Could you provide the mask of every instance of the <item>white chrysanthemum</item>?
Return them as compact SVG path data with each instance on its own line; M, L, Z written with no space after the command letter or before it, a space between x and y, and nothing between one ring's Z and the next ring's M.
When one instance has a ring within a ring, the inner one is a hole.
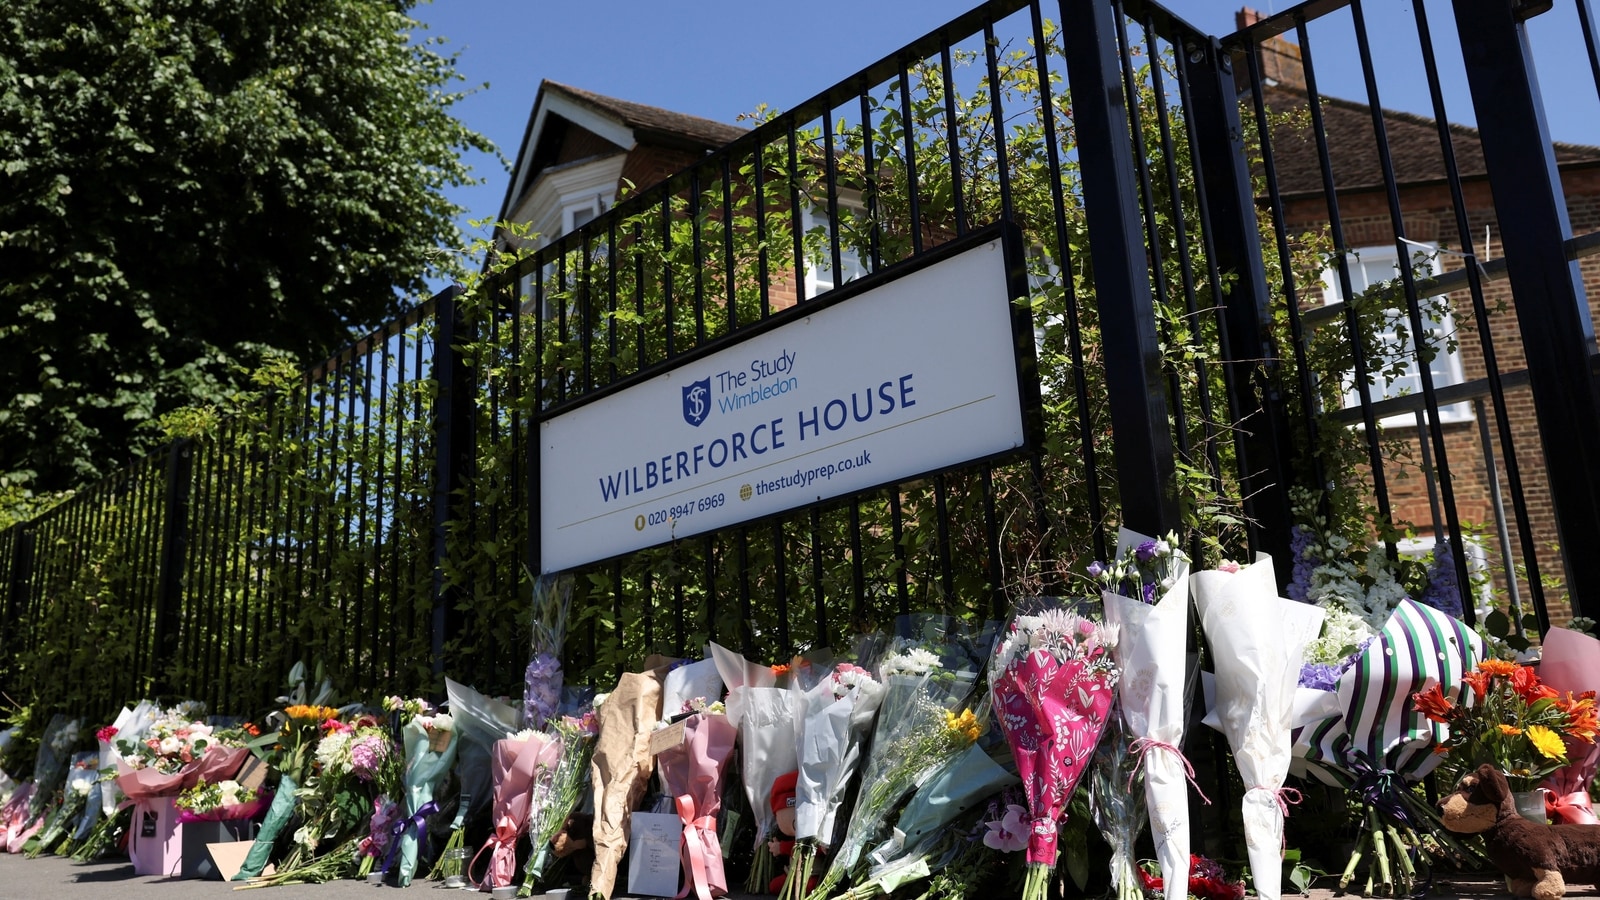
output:
M315 755L324 770L344 771L349 768L350 734L346 732L334 731L325 735L318 743Z
M525 742L532 739L541 732L531 729L522 729L508 739L513 741Z
M918 676L927 674L940 666L940 659L938 655L922 648L913 648L905 652L891 657L883 663L882 670L883 676L898 675L909 675Z
M426 727L436 731L450 731L454 729L454 721L451 715L444 713L433 715L426 723Z

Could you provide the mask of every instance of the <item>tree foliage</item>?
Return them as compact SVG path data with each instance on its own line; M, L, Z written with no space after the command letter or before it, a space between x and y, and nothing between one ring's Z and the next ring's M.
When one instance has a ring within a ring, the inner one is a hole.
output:
M278 351L310 361L347 341L353 329L391 316L443 261L436 248L460 240L444 188L472 180L457 151L490 146L451 116L453 59L438 52L438 40L412 40L411 0L12 0L0 29L0 378L8 387L0 407L0 482L50 490L88 482L159 435L139 425L178 405L211 402L230 392L241 370Z

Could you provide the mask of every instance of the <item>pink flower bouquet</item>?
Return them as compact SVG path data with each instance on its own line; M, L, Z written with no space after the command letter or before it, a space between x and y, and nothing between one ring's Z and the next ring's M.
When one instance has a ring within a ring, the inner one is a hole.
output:
M1539 676L1544 683L1563 693L1582 694L1600 689L1600 641L1589 635L1563 628L1553 628L1544 636ZM1575 824L1595 825L1600 823L1592 809L1588 789L1600 762L1600 743L1567 738L1568 765L1549 776L1540 787L1546 792L1546 809L1553 821Z
M493 832L468 868L476 868L477 858L487 851L490 855L487 871L480 884L484 890L510 885L515 874L516 843L528 820L534 787L539 780L549 778L561 755L561 741L542 733L523 731L512 738L496 742L491 753L491 764L494 787L492 810Z
M1113 699L1118 673L1110 652L1117 642L1117 629L1057 608L1015 618L991 663L990 682L996 715L1018 766L1028 804L1027 870L1022 900L1042 900L1048 895L1049 877L1057 858L1057 824L1101 737Z
M728 761L732 755L738 733L725 714L701 712L684 719L683 742L658 754L657 767L667 795L671 797L684 824L682 852L689 879L684 891L692 891L699 900L727 895L727 885L717 827L717 815L721 805L721 788Z

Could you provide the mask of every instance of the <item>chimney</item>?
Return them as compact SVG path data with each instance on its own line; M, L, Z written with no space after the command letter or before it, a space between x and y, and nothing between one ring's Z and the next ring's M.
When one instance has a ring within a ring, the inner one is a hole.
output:
M1275 85L1298 90L1305 90L1306 84L1300 47L1279 35L1274 35L1254 43L1254 50L1258 57L1261 75L1265 86ZM1236 12L1236 28L1241 31L1267 18L1255 10L1245 7ZM1248 64L1243 60L1237 60L1235 71L1236 88L1241 93L1248 92L1251 88Z

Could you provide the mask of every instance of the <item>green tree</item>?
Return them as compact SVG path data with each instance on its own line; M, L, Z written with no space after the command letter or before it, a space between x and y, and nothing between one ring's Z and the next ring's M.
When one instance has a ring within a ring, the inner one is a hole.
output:
M178 405L213 402L231 391L241 373L275 350L312 362L349 340L353 329L388 318L450 262L436 249L461 240L444 188L473 181L457 151L492 146L452 117L454 60L438 50L441 39L414 39L413 0L11 0L0 28L0 383L0 484L54 491L90 481L161 436L139 425Z

